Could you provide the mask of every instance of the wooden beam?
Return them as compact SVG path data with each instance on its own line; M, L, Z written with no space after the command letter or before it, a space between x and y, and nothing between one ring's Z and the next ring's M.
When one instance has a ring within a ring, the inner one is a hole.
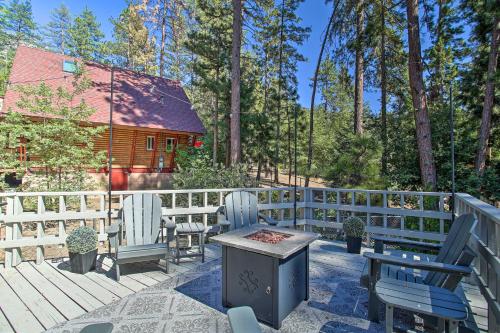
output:
M137 141L137 130L134 130L134 134L133 136L131 153L129 161L129 168L133 168L135 157L135 153Z
M155 140L153 148L153 153L150 165L150 167L152 170L152 171L154 170L154 166L156 155L157 150L158 148L158 144L160 137L159 138L160 133L156 132L158 133L155 133Z

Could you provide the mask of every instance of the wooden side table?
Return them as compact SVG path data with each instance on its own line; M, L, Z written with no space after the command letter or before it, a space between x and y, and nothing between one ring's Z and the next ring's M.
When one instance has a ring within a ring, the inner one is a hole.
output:
M458 333L458 323L466 319L468 315L467 307L457 295L447 289L431 286L403 281L387 278L383 278L377 282L375 287L376 293L381 302L386 303L386 333L393 333L393 311L394 307L408 310L417 313L432 316L438 318L438 332L445 332L446 321L448 324L448 332L453 333Z
M200 223L177 223L176 226L176 232L175 236L176 242L176 251L175 255L176 263L179 264L181 258L188 258L202 256L202 262L204 262L205 257L204 242L204 238L205 228L204 224ZM181 254L180 243L180 238L184 236L191 236L193 235L197 235L199 240L198 252Z

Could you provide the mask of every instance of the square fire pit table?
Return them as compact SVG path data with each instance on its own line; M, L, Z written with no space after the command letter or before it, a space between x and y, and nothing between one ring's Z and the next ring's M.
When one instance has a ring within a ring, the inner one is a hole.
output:
M277 330L281 327L282 320L304 300L309 299L309 244L318 238L318 234L291 229L259 225L253 225L210 238L210 239L222 245L222 303L224 307L250 306L259 320L270 325Z

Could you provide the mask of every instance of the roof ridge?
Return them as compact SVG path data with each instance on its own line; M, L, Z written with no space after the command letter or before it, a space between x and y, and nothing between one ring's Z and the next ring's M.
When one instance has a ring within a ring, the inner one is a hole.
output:
M83 63L94 64L105 67L105 68L110 70L113 68L123 71L133 72L133 73L141 75L155 78L175 83L182 87L182 84L180 80L170 79L172 78L167 78L142 72L136 70L125 68L119 66L111 65L105 63L89 60L85 60L79 57L71 56L73 55L68 55L51 50L44 48L28 45L21 42L18 47L19 48L23 47L43 52L52 54L63 57L67 57L82 61Z

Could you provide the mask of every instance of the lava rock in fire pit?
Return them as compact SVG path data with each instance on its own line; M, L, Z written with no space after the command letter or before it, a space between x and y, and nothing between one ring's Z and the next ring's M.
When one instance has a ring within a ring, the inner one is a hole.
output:
M284 233L274 231L266 230L264 229L244 237L251 240L261 241L260 242L272 244L276 244L287 238L291 237L292 235Z

